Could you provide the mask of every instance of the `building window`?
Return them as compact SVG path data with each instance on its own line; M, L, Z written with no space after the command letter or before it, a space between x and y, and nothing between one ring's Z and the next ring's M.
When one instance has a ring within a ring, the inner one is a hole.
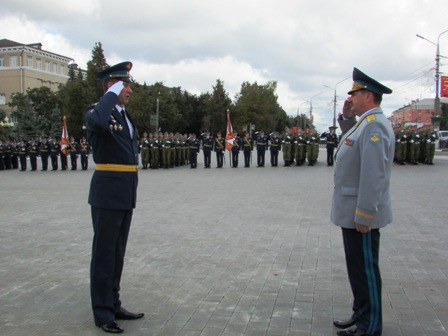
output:
M64 65L60 65L60 74L65 75L65 69Z
M10 56L10 67L17 67L17 56Z
M42 63L41 59L36 59L36 69L41 70L42 68Z
M47 61L45 64L45 70L46 72L50 72L50 62Z
M0 93L0 105L6 105L6 98L5 93Z
M0 57L0 67L3 67L4 65L4 58L2 57Z
M33 60L31 56L28 56L27 59L27 66L31 68L32 68L33 64Z
M57 73L57 63L53 63L53 72L56 73Z

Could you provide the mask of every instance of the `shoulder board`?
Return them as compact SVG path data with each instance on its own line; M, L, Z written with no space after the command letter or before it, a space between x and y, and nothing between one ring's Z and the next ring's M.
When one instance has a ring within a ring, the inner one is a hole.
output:
M368 116L367 117L366 119L368 123L372 122L376 120L376 118L375 114L372 114Z

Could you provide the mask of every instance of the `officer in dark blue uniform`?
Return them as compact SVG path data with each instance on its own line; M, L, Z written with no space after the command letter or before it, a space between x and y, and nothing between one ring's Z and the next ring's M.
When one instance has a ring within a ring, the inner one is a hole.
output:
M200 147L199 140L197 140L196 136L193 132L188 140L189 154L190 168L193 169L197 168L197 156L200 150Z
M261 133L260 134L257 139L257 145L256 143L257 151L257 167L264 167L265 161L265 154L266 150L268 147L268 140L266 135L265 135L263 130L259 132Z
M271 136L270 139L270 146L271 162L271 166L273 167L277 167L278 165L278 154L281 148L281 140L278 134L278 132L274 131Z
M124 330L117 324L116 320L128 320L141 318L144 313L132 313L123 308L121 304L119 291L126 247L132 217L136 202L138 179L138 152L137 131L131 117L125 110L125 106L132 92L130 74L132 63L128 62L123 62L108 68L99 73L99 77L103 80L103 85L106 92L98 103L87 108L85 116L87 127L88 140L91 145L96 168L91 181L89 197L88 201L91 206L91 213L94 233L92 250L91 271L91 299L95 324L106 332L115 333L120 333Z
M213 147L213 139L210 135L210 131L206 131L204 136L203 137L202 142L204 158L204 168L210 168L211 166L211 154Z
M330 127L329 128L329 133L326 133L326 139L327 159L327 165L329 166L333 166L334 160L334 149L337 145L337 137L335 133L334 134L335 129L336 128L332 126Z
M244 139L242 140L242 144L244 159L244 166L245 168L249 168L250 167L252 151L253 149L253 140L254 139L250 138L249 131L248 133L246 130Z
M214 146L214 150L216 153L217 164L217 168L222 168L223 164L224 154L226 147L226 143L225 138L222 137L220 131L217 132L217 136L215 139Z

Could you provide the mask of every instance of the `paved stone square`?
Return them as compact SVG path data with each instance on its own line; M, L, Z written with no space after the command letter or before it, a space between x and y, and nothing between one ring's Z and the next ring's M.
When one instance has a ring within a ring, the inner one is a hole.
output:
M124 305L128 310L145 312L144 319L122 322L126 335L200 336L235 335L306 336L337 335L331 321L350 316L351 295L346 272L340 228L330 223L329 216L331 202L333 169L325 164L325 149L321 149L317 166L262 168L230 168L227 154L227 166L217 170L214 156L211 169L203 169L201 152L197 170L182 167L166 170L140 170L139 197L130 234L121 291ZM28 172L0 171L0 334L4 336L35 335L107 335L94 325L90 307L89 276L92 230L87 196L93 165L86 171ZM380 262L383 279L384 336L448 336L448 156L437 154L434 166L394 166L392 177L394 223L382 230Z

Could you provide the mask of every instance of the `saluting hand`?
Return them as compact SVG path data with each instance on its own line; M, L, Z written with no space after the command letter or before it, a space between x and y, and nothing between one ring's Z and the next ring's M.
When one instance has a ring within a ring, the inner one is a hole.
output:
M354 118L356 114L352 109L352 103L347 100L345 100L343 108L343 114L344 118L348 119L352 119Z
M107 93L108 92L112 92L119 96L121 92L124 87L123 81L119 81L115 83L108 89Z

